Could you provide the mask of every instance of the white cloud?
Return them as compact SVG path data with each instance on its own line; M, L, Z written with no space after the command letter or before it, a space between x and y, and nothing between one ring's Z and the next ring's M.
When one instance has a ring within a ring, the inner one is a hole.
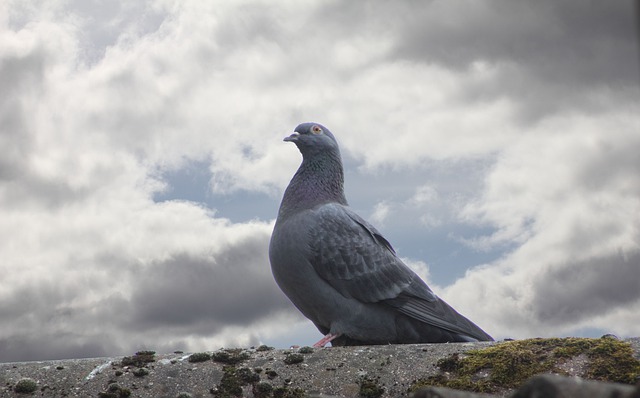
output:
M426 212L420 216L420 220L423 225L429 228L437 227L443 224L443 220L442 207L438 206L443 202L439 197L438 191L432 185L424 185L416 188L414 195L407 201L407 205L413 211L420 208L427 208Z
M239 170L238 161L248 159L259 178L240 179L240 187L259 188L284 178L271 173L278 168L274 153L259 145L284 135L266 124L260 129L249 126L249 134L230 141L231 124L211 123L213 131L209 134L206 111L224 99L190 108L181 100L195 100L187 93L197 87L202 71L188 67L195 45L182 48L162 29L139 38L131 36L108 48L103 59L92 65L83 65L75 24L47 22L47 14L41 14L42 21L29 23L16 32L4 28L1 54L5 93L2 97L3 153L0 223L3 283L0 287L0 319L11 319L11 326L0 333L0 351L4 360L125 353L145 344L160 344L170 350L169 342L203 350L208 342L215 341L220 345L260 340L258 334L240 334L237 330L274 314L291 312L292 308L273 282L266 255L271 223L251 222L234 224L195 203L176 201L154 203L151 197L165 186L157 176L157 168L178 168L185 158L212 157L220 161L222 152L235 154L227 168ZM257 160L238 149L258 136L260 155ZM148 326L158 322L167 326L161 336L152 334ZM189 313L188 307L197 301L200 310ZM129 336L125 343L115 337L123 333ZM190 315L172 323L181 313ZM230 301L220 308L222 296ZM188 279L199 273L207 278ZM230 285L236 290L222 293ZM239 311L234 319L228 312Z
M386 202L380 202L375 205L374 210L370 218L373 223L383 225L386 218L390 215L391 208L390 204Z
M432 203L438 199L438 194L437 190L433 187L429 185L422 185L424 186L417 187L414 195L409 199L409 203L419 206L426 205Z
M411 258L402 257L401 260L419 276L422 280L426 282L431 289L438 294L443 288L435 284L431 281L429 265L423 261L419 260L409 259Z
M280 333L278 319L299 319L272 281L266 256L270 222L235 223L198 204L185 201L153 202L154 195L167 187L161 175L195 161L209 163L212 191L232 197L240 191L265 192L276 199L297 167L300 154L281 140L299 122L313 120L326 124L336 135L344 151L366 174L392 170L380 185L373 221L380 223L419 217L430 230L461 222L497 230L471 242L479 248L518 245L501 259L471 270L452 286L442 288L448 301L494 335L526 336L610 325L621 334L638 334L637 299L632 270L638 248L639 180L637 116L629 95L629 72L637 62L617 13L620 5L590 12L569 1L550 19L547 6L499 6L512 17L496 19L492 4L474 5L471 25L454 3L360 7L343 3L249 2L224 3L164 1L130 3L6 1L0 4L0 268L0 320L12 319L11 326L0 331L0 351L6 359L125 353L140 342L201 348L208 345L249 344ZM552 313L552 298L565 303L570 323ZM177 317L200 299L202 319ZM219 298L216 288L234 300L223 308L205 304ZM131 337L129 346L106 343L124 331ZM604 28L586 32L577 21L598 22L602 18ZM425 163L451 172L420 176ZM166 334L156 334L144 326L166 321ZM623 286L628 294L609 295L597 288ZM538 23L517 24L523 12ZM417 176L401 182L398 177L411 171ZM236 318L226 310L234 305L241 314ZM576 50L564 58L563 44ZM225 291L224 284L238 286L238 291ZM193 283L193 297L183 293ZM257 293L242 298L242 289Z
M448 288L448 295L455 297L460 306L467 306L482 314L496 329L520 338L534 333L553 334L557 327L561 330L596 324L615 333L628 333L640 320L628 312L615 323L593 322L608 308L624 308L640 299L637 273L640 238L637 217L640 212L640 167L636 154L640 146L640 141L630 121L634 117L630 110L623 109L606 117L579 115L551 119L534 129L516 145L506 149L488 176L484 194L478 201L467 206L465 214L470 218L497 226L497 232L476 243L489 246L507 242L519 242L519 246L503 259L468 273L466 277Z

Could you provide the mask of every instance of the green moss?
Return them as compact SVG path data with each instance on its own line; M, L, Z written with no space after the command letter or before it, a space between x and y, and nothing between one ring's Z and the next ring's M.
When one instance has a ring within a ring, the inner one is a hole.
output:
M294 353L291 353L287 354L284 360L284 364L290 365L300 363L304 361L304 357L300 354Z
M242 395L242 387L246 385L256 383L260 380L259 375L254 372L250 369L245 367L238 369L234 366L226 365L223 368L223 376L220 382L215 388L211 390L211 393L217 397L224 398L240 396Z
M241 349L226 349L213 353L212 357L214 361L231 365L233 365L248 359L249 358L249 354Z
M98 393L98 398L126 398L131 396L131 391L128 389L120 387L117 383L112 383L108 386L106 391Z
M265 373L270 380L272 380L278 376L278 373L272 369L267 368Z
M314 352L313 348L306 346L299 348L298 352L302 354L310 354Z
M252 385L252 391L254 396L260 398L274 397L275 398L297 398L305 396L304 390L297 388L291 388L284 386L275 388L270 384L266 382L260 382L260 377L257 373L246 367L240 368L230 365L225 365L223 368L223 376L219 384L210 390L210 393L217 398L228 398L242 396L244 386ZM268 375L270 370L267 370Z
M367 398L378 398L382 396L385 390L378 383L378 379L362 378L359 382L359 396Z
M189 356L188 361L192 363L202 362L209 361L212 357L211 355L205 352L201 352L199 353L195 353Z
M260 382L260 383L255 384L253 388L253 393L256 398L266 398L271 397L273 391L273 387L268 383L264 382Z
M560 374L566 374L560 365L574 357L584 355L588 361L584 373L578 376L589 379L632 384L640 375L640 362L633 357L633 350L629 344L609 337L598 339L568 338L531 339L501 343L483 349L469 351L461 355L455 354L439 361L438 366L443 373L416 382L409 390L414 391L420 387L432 385L479 392L495 392L517 387L529 378L537 374L548 372Z
M110 392L116 392L120 391L120 386L116 383L111 383L113 384L109 384L108 388L107 386L107 391Z
M120 366L124 367L127 366L133 366L139 368L132 371L133 375L137 377L142 377L148 375L149 371L145 368L149 362L150 363L155 362L155 351L139 351L132 356L128 356L123 358L120 363ZM124 373L120 370L116 370L115 375L120 376Z
M291 388L284 386L278 387L273 390L273 398L301 398L306 396L304 390L297 388Z
M128 357L124 357L121 362L121 366L135 366L140 368L144 366L148 363L155 362L155 351L140 351L135 353L135 355Z
M236 368L233 366L223 366L223 376L218 387L218 392L217 396L221 397L225 397L240 396L242 393L242 386L243 384L236 374Z
M254 372L250 369L246 367L245 367L238 369L237 372L236 371L238 378L245 384L255 383L261 380L258 374Z
M636 384L640 376L640 361L634 358L634 353L630 344L618 340L614 338L606 337L598 340L598 344L595 345L586 353L590 360L590 363L583 377L590 379L630 384Z
M18 381L14 387L14 392L19 393L29 394L37 390L37 382L30 378L23 378Z
M547 341L554 346L553 351L553 356L556 358L567 358L569 359L584 353L592 347L597 340L598 339L572 338L566 338L562 339L556 338L551 339L539 339L542 340Z
M459 354L455 353L450 356L440 360L436 363L439 369L445 372L453 372L458 370L461 366Z
M138 369L137 369L132 372L134 376L139 377L143 377L149 374L149 371L145 368L140 368Z

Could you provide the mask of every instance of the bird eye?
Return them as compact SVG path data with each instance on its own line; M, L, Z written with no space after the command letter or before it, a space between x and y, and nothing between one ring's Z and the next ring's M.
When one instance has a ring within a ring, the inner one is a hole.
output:
M314 125L313 127L312 125L311 132L314 134L321 134L323 132L322 128L316 125Z

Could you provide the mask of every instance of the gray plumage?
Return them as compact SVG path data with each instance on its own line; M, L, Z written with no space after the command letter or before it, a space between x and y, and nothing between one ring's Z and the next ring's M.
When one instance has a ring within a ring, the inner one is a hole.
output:
M390 243L371 225L348 207L343 188L344 174L339 148L336 139L328 129L318 123L303 123L285 140L296 144L303 156L302 163L285 191L271 239L269 253L273 275L278 285L300 311L326 336L315 345L321 346L332 340L332 345L384 344L391 343L426 343L493 340L490 336L435 295L427 285L398 258Z

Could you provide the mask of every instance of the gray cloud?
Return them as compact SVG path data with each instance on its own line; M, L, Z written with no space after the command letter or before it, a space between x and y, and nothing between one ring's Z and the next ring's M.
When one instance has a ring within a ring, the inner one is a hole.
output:
M418 59L442 63L450 67L465 69L475 61L486 60L493 62L512 62L550 83L565 82L576 86L585 85L612 84L619 88L637 80L637 61L635 57L635 25L632 2L624 1L608 4L595 1L581 2L562 0L531 3L523 1L499 1L469 4L455 3L437 5L433 3L417 8L405 8L404 15L410 18L403 33L399 54ZM445 12L445 17L437 11Z
M610 102L601 100L602 96L612 96L615 104L620 105L635 98L639 81L638 49L632 1L620 1L612 4L595 1L538 1L534 3L508 0L487 2L413 2L391 3L377 2L364 7L359 4L334 3L324 8L323 22L338 30L340 35L355 37L370 35L393 41L386 55L389 62L408 61L441 66L464 74L478 67L498 70L497 76L464 87L460 93L461 99L468 101L485 101L506 96L520 105L519 111L524 120L533 121L569 109L586 109L599 111Z
M534 289L535 295L532 301L532 306L535 310L537 319L546 324L565 324L569 322L583 321L591 317L603 314L613 308L626 306L640 300L640 279L637 274L640 267L640 251L623 252L572 262L550 270L539 277L534 283Z
M82 273L93 279L90 283L77 284L79 273L52 269L53 274L62 271L70 280L48 279L35 279L16 288L0 302L0 319L8 320L0 338L0 358L5 361L126 354L142 348L170 351L175 349L216 348L205 343L217 335L224 335L227 329L235 327L249 331L251 343L258 344L260 331L251 332L254 325L285 317L298 318L292 305L278 289L273 279L266 259L268 235L256 233L208 256L198 256L184 252L172 254L165 260L155 260L148 264L132 264L121 266L129 257L100 255Z
M598 148L597 153L581 168L576 171L576 179L583 188L588 192L605 192L623 185L625 190L629 192L640 196L640 178L636 177L640 175L640 159L637 155L638 148L636 144L633 140L628 140L620 141L604 136L591 144ZM616 135L619 133L612 130L611 135Z
M44 71L43 71L46 61L43 53L31 53L23 56L7 57L0 64L0 84L3 88L3 93L0 97L0 125L2 129L0 133L0 144L4 149L3 154L0 158L0 180L12 180L21 175L25 166L25 158L33 144L31 138L26 132L33 120L27 116L34 111L31 103L25 101L24 94L37 95L41 94Z
M247 325L270 316L279 311L291 310L291 305L274 283L266 255L267 248L263 237L248 239L211 258L194 258L187 254L178 254L169 259L152 264L146 272L140 272L134 285L134 292L129 306L133 309L131 321L140 329L158 327L165 325L178 325L186 329L195 324L206 323L208 327L205 333L211 334L228 325Z
M4 329L0 338L0 360L4 362L28 360L105 356L112 352L122 352L122 347L116 343L118 331L112 322L113 317L103 316L110 308L103 307L104 302L93 307L77 308L72 302L79 291L58 281L50 283L35 280L26 286L14 290L10 296L2 300L0 307L0 319L4 319Z

